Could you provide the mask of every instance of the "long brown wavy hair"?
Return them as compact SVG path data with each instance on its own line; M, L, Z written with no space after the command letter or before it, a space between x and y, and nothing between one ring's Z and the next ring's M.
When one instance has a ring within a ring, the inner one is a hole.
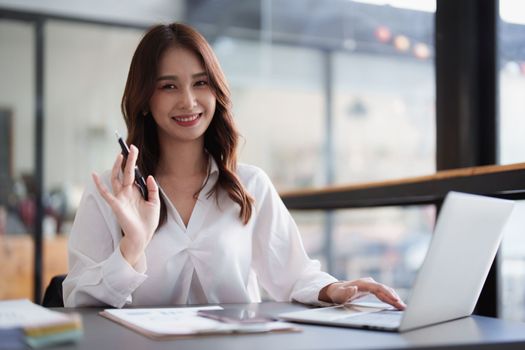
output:
M220 187L225 190L230 198L240 206L239 216L244 225L248 222L252 213L253 198L246 191L236 174L237 162L237 150L239 135L233 119L230 91L224 74L212 49L204 37L190 26L178 23L174 23L167 25L156 25L148 30L139 44L133 56L121 104L121 108L128 130L127 144L133 144L140 150L137 165L144 175L155 175L160 157L160 150L157 132L157 126L149 110L149 101L154 92L160 59L163 53L170 47L183 47L194 52L200 60L206 71L211 89L216 98L216 109L211 122L204 136L204 147L217 163L219 170L219 179L207 196L216 195ZM161 196L161 210L159 222L159 227L164 224L167 218L166 204Z

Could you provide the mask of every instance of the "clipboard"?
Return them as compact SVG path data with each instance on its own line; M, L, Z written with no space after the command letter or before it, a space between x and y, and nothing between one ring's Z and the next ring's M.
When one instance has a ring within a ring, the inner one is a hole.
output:
M270 333L297 332L302 330L296 326L290 323L278 321L260 323L254 324L226 323L211 319L202 317L197 315L199 310L222 310L221 306L207 306L203 307L152 308L114 309L106 309L100 312L99 315L130 329L148 338L155 340L165 340L184 339L214 335L233 335Z

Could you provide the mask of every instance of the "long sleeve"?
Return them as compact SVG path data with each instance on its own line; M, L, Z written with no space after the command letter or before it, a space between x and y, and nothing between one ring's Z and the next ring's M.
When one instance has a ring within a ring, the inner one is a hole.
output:
M168 215L165 224L159 227L136 266L130 266L122 256L120 249L121 231L115 216L92 182L86 188L74 221L69 242L69 273L63 284L64 305L70 307L110 305L114 307L121 307L125 305L142 306L177 305L205 301L213 303L260 302L259 284L277 301L295 300L303 303L323 305L318 299L319 289L337 280L320 270L320 263L310 259L304 250L298 230L291 216L268 178L263 171L253 166L241 165L238 170L239 178L255 199L255 210L248 224L244 225L238 216L238 205L223 192L219 192L218 198L205 195L216 183L219 170L212 158L211 179L200 194L186 227L182 221L173 204L165 197ZM109 172L101 179L110 188Z
M327 304L318 300L319 291L326 285L337 281L334 277L320 270L320 263L308 257L303 246L299 231L293 219L266 174L260 170L256 180L262 182L256 186L260 192L256 196L256 208L253 244L253 265L262 287L275 299L279 301L289 301L294 300L305 304L322 305Z
M69 269L68 275L63 284L64 306L71 307L108 305L119 307L132 302L131 294L146 278L146 260L144 255L134 268L123 257L119 247L120 235L120 228L110 208L100 195L92 180L86 188L77 211L71 232L68 247ZM103 180L110 189L108 172L103 176Z

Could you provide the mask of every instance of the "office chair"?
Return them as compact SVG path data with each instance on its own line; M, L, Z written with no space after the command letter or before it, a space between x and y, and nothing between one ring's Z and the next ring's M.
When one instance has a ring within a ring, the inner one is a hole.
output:
M63 298L62 284L67 275L57 275L52 278L49 284L46 289L42 303L43 307L64 307Z

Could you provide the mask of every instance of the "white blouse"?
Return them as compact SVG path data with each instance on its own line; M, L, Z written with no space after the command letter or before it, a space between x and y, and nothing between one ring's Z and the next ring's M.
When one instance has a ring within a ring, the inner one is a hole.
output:
M321 271L319 262L309 259L304 249L297 226L266 174L257 167L242 164L238 165L237 173L242 183L255 200L255 209L249 221L245 226L239 217L239 206L220 188L216 195L206 196L217 180L219 169L211 156L211 167L208 181L199 196L186 227L174 206L161 190L167 206L167 222L157 230L138 263L133 267L124 259L119 248L121 230L114 214L91 180L86 188L74 221L69 241L69 273L63 284L64 303L66 307L109 305L120 308L127 304L137 306L152 306L205 303L248 303L261 301L259 283L274 300L281 301L296 301L309 304L326 305L318 300L319 291L327 284L335 282L335 278ZM110 188L110 171L103 174L103 182Z

